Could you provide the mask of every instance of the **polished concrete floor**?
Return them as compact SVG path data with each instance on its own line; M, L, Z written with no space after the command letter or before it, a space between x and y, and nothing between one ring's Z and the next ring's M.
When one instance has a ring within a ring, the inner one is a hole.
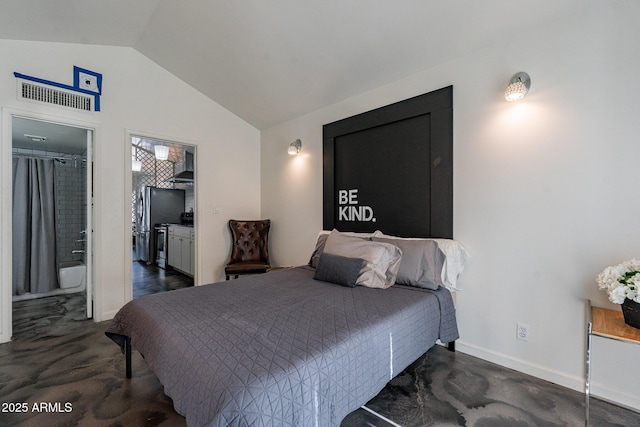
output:
M141 296L186 287L193 286L193 278L184 275L174 270L170 269L165 270L154 265L148 265L144 262L134 261L132 267L133 298L137 298Z
M171 399L164 395L162 386L137 352L133 358L133 379L124 379L124 358L119 348L104 335L107 322L97 323L84 319L84 298L80 295L52 297L14 304L14 341L0 345L0 402L6 405L0 413L0 426L164 426L179 427L185 425L185 419L173 410ZM477 427L532 426L584 426L584 399L583 394L504 368L458 352L454 354L437 345L394 379L366 406L404 426L473 426ZM591 409L593 426L640 426L640 414L592 398ZM390 425L360 408L343 420L341 427Z

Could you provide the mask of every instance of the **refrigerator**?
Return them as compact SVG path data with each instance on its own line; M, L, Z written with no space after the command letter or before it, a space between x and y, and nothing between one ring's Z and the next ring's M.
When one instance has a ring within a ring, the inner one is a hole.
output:
M140 190L137 209L137 221L136 250L138 260L149 264L154 263L156 258L157 238L156 227L162 224L179 224L181 219L180 216L185 210L185 190L159 188L151 186L145 186Z

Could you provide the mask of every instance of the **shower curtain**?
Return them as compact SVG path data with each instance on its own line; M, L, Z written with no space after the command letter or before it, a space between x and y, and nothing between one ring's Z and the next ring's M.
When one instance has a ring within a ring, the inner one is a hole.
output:
M46 292L59 288L57 269L55 192L54 175L54 159L44 159L13 157L13 295L21 295L27 293L39 293Z

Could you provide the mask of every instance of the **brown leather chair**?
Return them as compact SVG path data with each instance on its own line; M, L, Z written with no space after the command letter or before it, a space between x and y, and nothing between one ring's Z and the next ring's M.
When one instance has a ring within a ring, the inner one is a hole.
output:
M239 275L264 273L268 271L270 267L270 262L268 248L268 235L270 227L270 219L264 220L230 220L229 225L232 236L232 243L231 256L229 261L225 268L226 280L229 280L232 275L237 279Z

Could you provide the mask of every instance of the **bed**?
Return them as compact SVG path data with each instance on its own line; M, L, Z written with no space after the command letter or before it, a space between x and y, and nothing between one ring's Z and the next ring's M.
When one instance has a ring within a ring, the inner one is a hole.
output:
M163 385L177 412L185 416L189 426L338 426L343 418L375 396L391 379L428 350L439 338L446 343L458 338L454 310L449 291L443 288L433 291L397 285L387 289L342 286L313 279L314 269L306 265L209 285L152 295L134 300L123 307L107 331L107 335L124 348L128 337Z
M359 408L381 391L387 383L439 341L452 348L458 334L451 292L467 257L463 247L453 240L452 157L452 87L440 90L323 126L323 229L318 236L309 264L229 281L142 297L124 305L105 333L121 347L127 356L127 374L130 378L131 347L140 352L151 370L156 374L178 413L184 415L189 426L338 426L347 414Z

